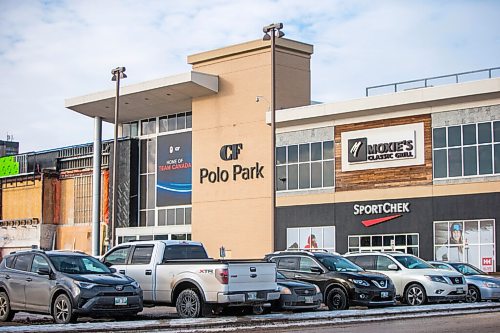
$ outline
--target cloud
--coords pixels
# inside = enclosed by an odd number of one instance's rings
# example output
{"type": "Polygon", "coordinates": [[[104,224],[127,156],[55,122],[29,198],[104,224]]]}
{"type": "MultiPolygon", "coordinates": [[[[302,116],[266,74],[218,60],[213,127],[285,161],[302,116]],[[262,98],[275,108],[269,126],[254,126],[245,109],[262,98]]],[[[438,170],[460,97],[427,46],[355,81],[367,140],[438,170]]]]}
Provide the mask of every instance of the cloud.
{"type": "MultiPolygon", "coordinates": [[[[125,85],[190,71],[190,66],[186,62],[187,55],[261,38],[263,26],[273,22],[284,22],[286,37],[315,45],[312,60],[312,99],[328,102],[362,97],[367,86],[497,66],[500,53],[500,24],[497,18],[500,8],[498,1],[319,1],[309,2],[294,0],[263,1],[214,0],[209,2],[195,1],[26,1],[4,0],[0,2],[0,139],[5,139],[7,133],[14,135],[23,152],[59,147],[93,141],[93,120],[64,108],[64,99],[113,88],[110,70],[117,66],[126,66],[128,78],[125,85]]],[[[104,138],[112,137],[112,126],[104,125],[104,138]]]]}

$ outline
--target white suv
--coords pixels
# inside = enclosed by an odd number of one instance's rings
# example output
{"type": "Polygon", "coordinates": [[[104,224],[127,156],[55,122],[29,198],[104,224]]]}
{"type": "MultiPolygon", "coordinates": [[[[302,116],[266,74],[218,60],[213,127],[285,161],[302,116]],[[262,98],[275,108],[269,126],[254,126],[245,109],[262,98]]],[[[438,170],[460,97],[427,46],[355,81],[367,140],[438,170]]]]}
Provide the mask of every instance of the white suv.
{"type": "Polygon", "coordinates": [[[397,297],[401,299],[409,305],[420,305],[427,302],[440,301],[465,300],[467,293],[467,285],[464,276],[458,273],[445,270],[437,269],[423,260],[415,256],[409,254],[392,252],[372,252],[368,253],[349,253],[344,256],[366,270],[383,273],[391,278],[396,288],[397,297]]]}

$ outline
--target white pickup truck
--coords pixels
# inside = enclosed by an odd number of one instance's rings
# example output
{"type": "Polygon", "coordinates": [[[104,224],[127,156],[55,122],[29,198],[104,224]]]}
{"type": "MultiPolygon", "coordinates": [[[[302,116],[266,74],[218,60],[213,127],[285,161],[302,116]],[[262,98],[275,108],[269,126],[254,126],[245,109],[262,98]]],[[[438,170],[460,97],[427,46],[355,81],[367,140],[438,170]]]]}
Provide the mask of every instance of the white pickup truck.
{"type": "Polygon", "coordinates": [[[258,260],[218,260],[209,258],[205,249],[201,243],[192,241],[168,241],[159,240],[124,243],[113,248],[102,257],[101,261],[108,266],[115,268],[118,272],[134,278],[140,285],[143,291],[145,305],[175,305],[179,316],[183,318],[191,318],[210,315],[221,311],[224,307],[233,306],[253,306],[266,304],[280,297],[276,280],[276,264],[258,260]]]}

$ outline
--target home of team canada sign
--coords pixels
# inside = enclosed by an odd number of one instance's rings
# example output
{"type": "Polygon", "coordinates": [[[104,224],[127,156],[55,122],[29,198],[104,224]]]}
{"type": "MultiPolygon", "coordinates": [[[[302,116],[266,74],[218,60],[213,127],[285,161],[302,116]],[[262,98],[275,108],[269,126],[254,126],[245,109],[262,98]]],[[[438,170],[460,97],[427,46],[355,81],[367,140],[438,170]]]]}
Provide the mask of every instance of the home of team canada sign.
{"type": "MultiPolygon", "coordinates": [[[[249,180],[253,179],[264,178],[263,172],[264,166],[260,165],[257,161],[254,166],[245,166],[238,164],[233,164],[231,169],[229,170],[219,167],[214,170],[210,170],[206,168],[200,168],[200,183],[202,184],[206,182],[212,183],[227,182],[231,179],[232,181],[243,180],[249,180]]],[[[236,144],[226,145],[222,146],[219,153],[220,157],[223,161],[233,161],[238,160],[239,155],[243,149],[243,143],[238,143],[236,144]]]]}

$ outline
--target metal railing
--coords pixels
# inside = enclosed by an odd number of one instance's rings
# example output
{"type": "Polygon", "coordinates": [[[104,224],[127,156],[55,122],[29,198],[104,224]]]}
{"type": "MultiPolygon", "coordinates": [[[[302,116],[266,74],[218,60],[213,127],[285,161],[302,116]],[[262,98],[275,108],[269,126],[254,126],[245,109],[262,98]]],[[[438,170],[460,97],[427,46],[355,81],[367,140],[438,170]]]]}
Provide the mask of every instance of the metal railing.
{"type": "Polygon", "coordinates": [[[466,82],[481,79],[497,77],[500,77],[500,67],[491,68],[478,70],[432,77],[407,81],[367,87],[366,90],[366,97],[370,96],[370,91],[377,89],[392,87],[393,88],[388,90],[381,93],[395,93],[399,91],[403,91],[422,88],[431,87],[436,85],[440,85],[454,83],[466,82]],[[448,81],[443,79],[453,79],[448,81]],[[469,78],[474,75],[477,75],[472,78],[469,78]],[[498,70],[498,73],[494,72],[498,70]],[[440,82],[440,80],[445,82],[440,82]]]}

